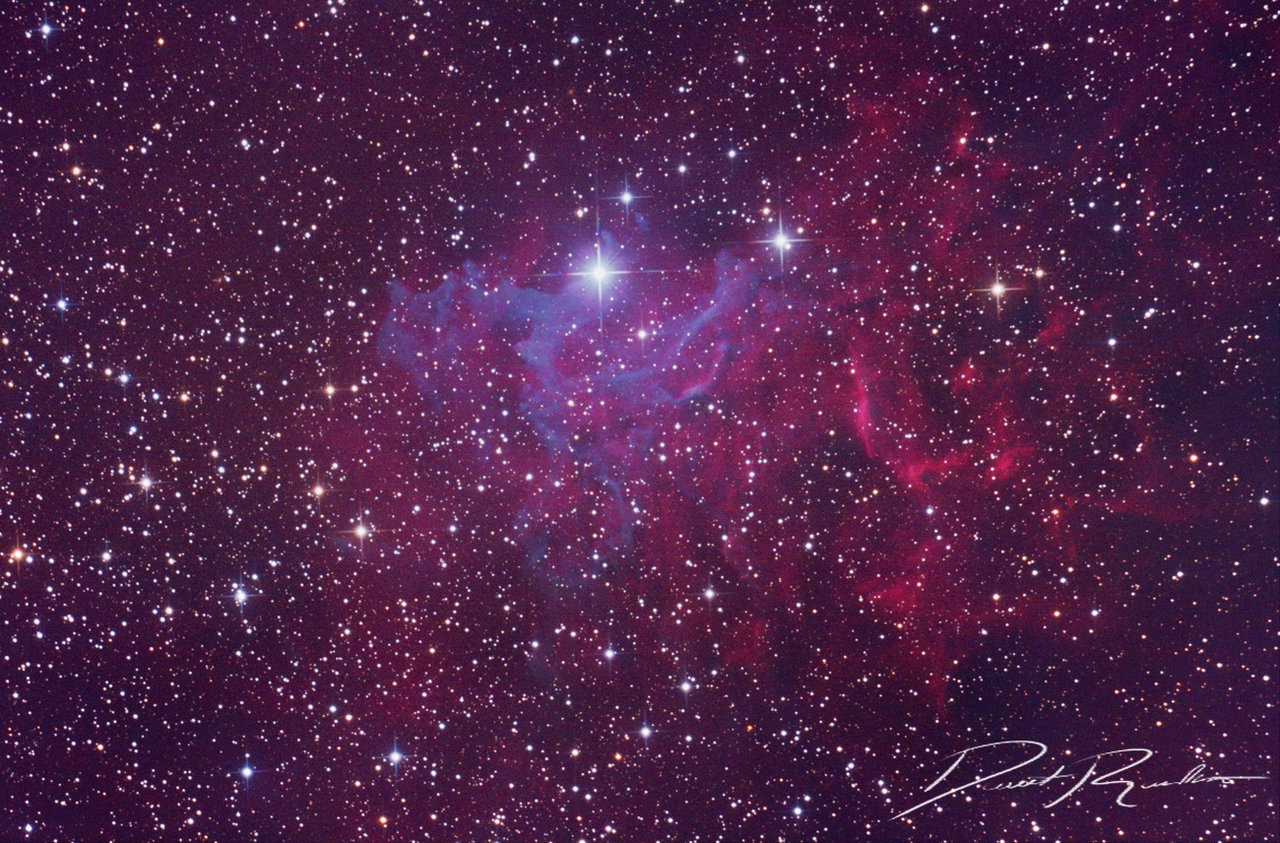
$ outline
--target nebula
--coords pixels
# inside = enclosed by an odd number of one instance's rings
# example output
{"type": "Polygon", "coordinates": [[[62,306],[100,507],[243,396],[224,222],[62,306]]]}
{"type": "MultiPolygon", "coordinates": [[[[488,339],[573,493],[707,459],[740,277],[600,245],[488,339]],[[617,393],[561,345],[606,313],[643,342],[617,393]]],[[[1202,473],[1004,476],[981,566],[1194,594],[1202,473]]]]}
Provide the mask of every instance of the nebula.
{"type": "Polygon", "coordinates": [[[6,57],[4,254],[0,254],[0,496],[6,769],[0,839],[732,841],[1238,839],[1274,838],[1276,815],[1278,305],[1276,11],[1195,0],[1160,4],[860,3],[404,3],[332,1],[234,10],[215,4],[16,4],[6,57]],[[1055,805],[1053,766],[923,805],[954,758],[993,764],[1019,746],[1069,766],[1147,750],[1132,809],[1095,781],[1055,805]]]}

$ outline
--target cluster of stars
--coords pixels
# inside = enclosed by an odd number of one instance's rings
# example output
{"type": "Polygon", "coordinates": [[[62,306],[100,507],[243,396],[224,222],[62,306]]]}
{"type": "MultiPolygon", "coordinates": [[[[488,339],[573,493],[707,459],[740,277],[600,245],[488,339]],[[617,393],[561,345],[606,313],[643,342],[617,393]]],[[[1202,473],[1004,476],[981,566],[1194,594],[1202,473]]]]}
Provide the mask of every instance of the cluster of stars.
{"type": "Polygon", "coordinates": [[[29,14],[9,52],[2,157],[9,203],[0,300],[0,516],[9,557],[0,585],[7,774],[0,839],[477,839],[488,840],[1262,839],[1275,831],[1276,795],[1253,781],[1173,792],[1130,811],[1093,787],[1051,812],[1023,791],[974,792],[902,818],[955,750],[1006,736],[1052,740],[1063,758],[1140,745],[1157,751],[1142,784],[1191,769],[1275,777],[1277,585],[1275,204],[1268,28],[1275,10],[1045,6],[694,5],[603,10],[563,5],[268,3],[249,17],[223,9],[129,2],[107,9],[67,6],[29,14]]]}

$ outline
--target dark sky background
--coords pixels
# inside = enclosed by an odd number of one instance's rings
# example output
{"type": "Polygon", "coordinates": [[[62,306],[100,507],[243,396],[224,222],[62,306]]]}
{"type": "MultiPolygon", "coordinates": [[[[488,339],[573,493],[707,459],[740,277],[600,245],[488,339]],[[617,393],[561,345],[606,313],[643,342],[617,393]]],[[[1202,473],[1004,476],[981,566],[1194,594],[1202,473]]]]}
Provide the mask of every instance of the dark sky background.
{"type": "MultiPolygon", "coordinates": [[[[1275,3],[621,3],[20,3],[0,11],[0,550],[0,839],[263,840],[1258,840],[1277,836],[1277,394],[1278,11],[1275,3]],[[1066,769],[1073,778],[1015,791],[971,790],[907,815],[957,750],[1001,740],[1042,741],[1047,755],[1008,780],[1066,769]],[[1201,773],[1266,778],[1137,789],[1121,808],[1116,786],[1087,784],[1052,808],[1096,752],[1153,749],[1131,775],[1141,786],[1201,773]]],[[[984,772],[1027,749],[989,749],[984,772]]]]}

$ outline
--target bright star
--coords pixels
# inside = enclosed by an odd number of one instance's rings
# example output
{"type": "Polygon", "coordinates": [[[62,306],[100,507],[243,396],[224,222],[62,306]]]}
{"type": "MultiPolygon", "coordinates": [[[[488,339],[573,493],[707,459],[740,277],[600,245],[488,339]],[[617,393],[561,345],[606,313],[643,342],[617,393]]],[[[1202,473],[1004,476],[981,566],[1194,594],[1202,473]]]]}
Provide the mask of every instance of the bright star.
{"type": "Polygon", "coordinates": [[[252,769],[247,763],[240,771],[243,778],[247,780],[252,776],[254,771],[252,769]]]}
{"type": "Polygon", "coordinates": [[[601,262],[597,262],[590,272],[591,277],[598,284],[603,284],[607,279],[609,275],[609,269],[601,262]]]}

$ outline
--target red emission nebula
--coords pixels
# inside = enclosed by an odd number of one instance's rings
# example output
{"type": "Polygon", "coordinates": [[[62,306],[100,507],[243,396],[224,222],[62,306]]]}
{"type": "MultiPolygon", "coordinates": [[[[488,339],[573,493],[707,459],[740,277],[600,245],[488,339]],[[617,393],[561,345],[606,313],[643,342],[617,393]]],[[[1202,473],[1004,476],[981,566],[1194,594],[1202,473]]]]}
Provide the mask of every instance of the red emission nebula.
{"type": "Polygon", "coordinates": [[[879,841],[1256,841],[1277,838],[1277,472],[1278,318],[1276,6],[1208,2],[625,3],[321,0],[309,3],[40,5],[22,0],[4,12],[5,107],[0,109],[0,327],[1,743],[0,840],[879,841]]]}

